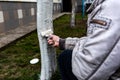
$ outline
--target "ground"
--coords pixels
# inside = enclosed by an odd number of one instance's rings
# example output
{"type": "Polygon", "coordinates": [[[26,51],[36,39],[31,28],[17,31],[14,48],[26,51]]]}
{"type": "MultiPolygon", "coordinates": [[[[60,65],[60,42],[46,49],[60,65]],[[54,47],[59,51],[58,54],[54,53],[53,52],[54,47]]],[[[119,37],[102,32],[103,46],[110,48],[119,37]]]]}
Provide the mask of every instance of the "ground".
{"type": "MultiPolygon", "coordinates": [[[[40,58],[40,53],[37,34],[37,31],[35,31],[28,36],[18,41],[13,44],[9,45],[5,50],[0,52],[0,80],[37,80],[40,73],[40,62],[34,65],[32,65],[28,62],[32,59],[35,58],[40,58]]],[[[58,35],[63,38],[70,37],[68,36],[75,37],[81,37],[86,35],[86,18],[82,19],[80,14],[77,14],[76,19],[76,26],[72,28],[70,26],[70,15],[65,15],[61,17],[54,21],[54,31],[56,35],[58,35]]],[[[59,80],[60,78],[59,71],[57,70],[55,74],[53,76],[51,80],[59,80]]],[[[60,51],[61,50],[57,49],[57,56],[59,55],[60,51]]]]}

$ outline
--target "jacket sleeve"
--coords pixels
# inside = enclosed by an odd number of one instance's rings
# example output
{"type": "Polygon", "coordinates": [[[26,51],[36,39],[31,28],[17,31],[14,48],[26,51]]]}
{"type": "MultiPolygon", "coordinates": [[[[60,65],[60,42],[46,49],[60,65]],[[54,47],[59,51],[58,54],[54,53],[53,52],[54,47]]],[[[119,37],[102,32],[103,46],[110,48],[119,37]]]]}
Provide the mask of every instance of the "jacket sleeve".
{"type": "MultiPolygon", "coordinates": [[[[118,42],[120,38],[120,10],[114,10],[117,9],[119,6],[120,8],[120,1],[116,0],[107,0],[102,4],[101,9],[90,21],[89,28],[88,26],[88,31],[86,39],[84,39],[84,43],[82,43],[82,44],[78,42],[74,48],[73,52],[72,61],[72,66],[73,72],[77,77],[80,80],[89,80],[88,78],[92,76],[99,68],[104,62],[107,58],[118,42]]],[[[99,77],[95,80],[106,80],[105,76],[97,76],[99,77]]],[[[108,74],[105,75],[111,75],[111,72],[108,71],[108,74]]],[[[110,66],[112,64],[106,64],[106,66],[110,66]]],[[[91,80],[93,80],[92,78],[91,80]]]]}
{"type": "Polygon", "coordinates": [[[74,38],[69,37],[65,39],[65,49],[68,49],[73,50],[73,49],[78,42],[81,42],[87,37],[77,38],[78,37],[74,38]]]}

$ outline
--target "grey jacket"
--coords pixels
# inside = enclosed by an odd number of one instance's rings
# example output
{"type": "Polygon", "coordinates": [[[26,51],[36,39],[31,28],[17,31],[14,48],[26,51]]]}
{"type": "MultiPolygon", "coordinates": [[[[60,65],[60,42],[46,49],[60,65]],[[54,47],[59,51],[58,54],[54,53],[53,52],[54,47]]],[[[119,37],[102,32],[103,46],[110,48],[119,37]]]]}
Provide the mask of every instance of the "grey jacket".
{"type": "MultiPolygon", "coordinates": [[[[79,80],[108,80],[108,79],[120,66],[120,8],[120,0],[95,0],[91,6],[89,10],[93,9],[93,11],[89,14],[88,19],[87,25],[88,25],[87,35],[86,37],[78,38],[67,38],[65,42],[65,49],[73,49],[72,62],[72,70],[74,74],[78,79],[79,80]]],[[[116,80],[120,80],[120,79],[116,79],[116,80]]]]}

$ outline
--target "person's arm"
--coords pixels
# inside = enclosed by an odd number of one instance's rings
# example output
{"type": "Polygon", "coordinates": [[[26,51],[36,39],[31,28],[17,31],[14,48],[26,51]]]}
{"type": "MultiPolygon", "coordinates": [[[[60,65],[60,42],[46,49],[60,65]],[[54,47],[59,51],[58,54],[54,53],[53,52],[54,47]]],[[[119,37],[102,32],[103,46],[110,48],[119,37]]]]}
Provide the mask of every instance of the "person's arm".
{"type": "Polygon", "coordinates": [[[66,49],[73,50],[78,41],[79,41],[79,42],[84,40],[86,38],[84,37],[80,38],[74,37],[75,38],[69,37],[64,39],[59,37],[60,36],[55,35],[51,35],[51,37],[48,41],[48,43],[54,46],[54,47],[58,47],[62,50],[66,49]]]}
{"type": "Polygon", "coordinates": [[[76,45],[78,42],[81,43],[86,39],[86,37],[76,38],[78,37],[71,38],[73,37],[69,37],[65,39],[65,46],[64,44],[65,49],[68,49],[73,50],[76,45]]]}

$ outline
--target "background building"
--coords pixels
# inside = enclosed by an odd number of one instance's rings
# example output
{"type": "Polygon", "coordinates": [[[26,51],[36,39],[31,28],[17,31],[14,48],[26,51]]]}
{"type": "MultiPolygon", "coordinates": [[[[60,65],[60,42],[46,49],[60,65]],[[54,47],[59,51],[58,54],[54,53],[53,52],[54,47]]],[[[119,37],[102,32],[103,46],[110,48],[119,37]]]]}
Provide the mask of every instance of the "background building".
{"type": "MultiPolygon", "coordinates": [[[[36,22],[36,9],[37,5],[36,4],[36,0],[1,0],[0,3],[0,33],[4,33],[8,31],[16,28],[22,26],[27,25],[32,22],[36,22]]],[[[63,12],[71,12],[72,6],[71,2],[73,1],[70,0],[53,0],[54,5],[53,8],[53,14],[57,14],[63,12]]],[[[78,5],[77,6],[77,12],[81,12],[82,10],[82,0],[77,0],[78,5]]],[[[84,5],[91,3],[94,0],[85,0],[84,5]]]]}

